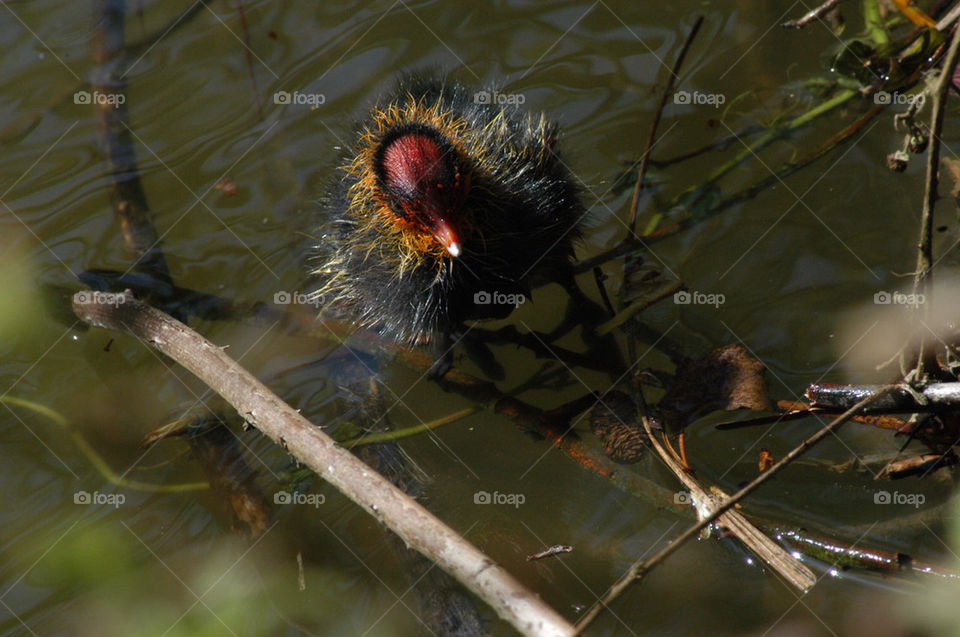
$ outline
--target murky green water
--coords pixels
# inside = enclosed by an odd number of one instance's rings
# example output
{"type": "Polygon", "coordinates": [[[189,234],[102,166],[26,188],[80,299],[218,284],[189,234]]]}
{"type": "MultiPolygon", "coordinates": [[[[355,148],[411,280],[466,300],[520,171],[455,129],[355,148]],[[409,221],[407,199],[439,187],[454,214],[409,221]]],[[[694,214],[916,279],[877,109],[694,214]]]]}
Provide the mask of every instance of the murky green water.
{"type": "MultiPolygon", "coordinates": [[[[684,67],[682,89],[724,97],[724,106],[668,103],[654,156],[669,158],[750,125],[804,112],[800,82],[824,74],[840,40],[819,25],[799,33],[778,30],[785,5],[678,1],[670,3],[379,3],[355,5],[243,2],[252,53],[248,62],[236,5],[218,2],[129,62],[127,98],[140,173],[174,280],[179,286],[270,304],[278,291],[304,290],[303,248],[320,215],[313,202],[333,173],[354,122],[403,69],[440,67],[467,84],[501,83],[534,110],[545,110],[562,121],[567,162],[581,182],[593,217],[579,256],[592,255],[623,237],[630,193],[613,181],[640,153],[657,98],[656,89],[698,11],[707,19],[684,67]],[[323,95],[323,105],[275,104],[276,91],[323,95]],[[235,196],[211,188],[226,174],[238,184],[235,196]]],[[[407,580],[375,523],[328,487],[314,484],[323,506],[282,508],[263,539],[252,547],[228,531],[209,492],[155,493],[110,485],[64,428],[32,411],[1,408],[2,466],[0,628],[6,634],[413,634],[420,629],[407,580]],[[80,492],[124,497],[120,506],[74,504],[80,492]],[[298,590],[297,552],[303,556],[305,590],[298,590]]],[[[6,44],[0,122],[8,131],[0,156],[0,277],[3,281],[0,393],[53,408],[126,478],[167,485],[205,480],[184,443],[173,439],[143,450],[143,435],[195,405],[217,403],[190,375],[131,338],[81,328],[69,315],[55,315],[33,290],[38,283],[75,286],[77,273],[93,268],[126,270],[130,261],[111,208],[93,108],[71,98],[94,68],[89,3],[33,2],[0,7],[0,35],[6,44]]],[[[845,365],[850,338],[838,326],[848,312],[901,283],[891,274],[911,269],[922,180],[920,161],[902,176],[886,172],[882,159],[900,143],[886,112],[847,145],[796,175],[686,232],[656,244],[646,258],[694,290],[726,297],[721,308],[660,303],[643,317],[694,355],[739,342],[768,365],[773,396],[793,400],[812,381],[881,378],[866,365],[845,365]]],[[[491,411],[481,411],[402,446],[426,475],[422,501],[572,621],[640,556],[679,533],[691,518],[619,491],[491,411]],[[523,506],[476,505],[477,491],[524,495],[523,506]],[[524,556],[555,543],[575,545],[573,554],[530,564],[524,556]]],[[[783,582],[754,566],[730,543],[693,542],[616,604],[591,634],[899,634],[893,607],[908,595],[877,577],[825,577],[800,603],[783,582]]],[[[882,522],[902,512],[874,505],[871,476],[837,476],[809,463],[789,470],[747,505],[748,511],[788,524],[838,532],[840,536],[937,562],[944,552],[942,525],[892,529],[882,522]]],[[[228,351],[316,424],[336,420],[334,365],[309,365],[330,348],[270,326],[194,321],[192,326],[228,351]]],[[[754,475],[760,445],[781,456],[817,427],[803,420],[763,431],[720,432],[706,425],[690,428],[689,448],[702,477],[731,490],[754,475]]],[[[380,369],[395,427],[416,425],[469,405],[397,364],[380,369]]],[[[795,155],[811,152],[868,107],[856,100],[735,170],[721,183],[725,194],[750,184],[795,155]]],[[[729,149],[650,174],[658,185],[640,207],[649,216],[743,147],[735,141],[729,149]]],[[[851,427],[812,456],[841,462],[901,444],[876,431],[851,427]]],[[[290,468],[286,456],[248,431],[245,452],[266,492],[274,490],[290,468]]],[[[605,375],[577,370],[558,387],[525,395],[545,407],[611,386],[605,375]]],[[[132,3],[127,40],[137,40],[172,20],[181,3],[132,3]]],[[[548,286],[510,319],[547,331],[562,293],[548,286]]],[[[511,347],[501,347],[497,358],[510,372],[502,388],[517,387],[540,363],[511,347]]],[[[909,480],[896,485],[902,492],[925,492],[929,508],[946,500],[950,484],[909,480]]],[[[489,632],[509,635],[509,629],[480,605],[489,632]]],[[[653,465],[639,468],[673,491],[674,480],[653,465]]],[[[663,367],[666,358],[653,352],[639,366],[663,367]]],[[[950,123],[944,141],[956,144],[958,129],[950,123]]],[[[620,261],[606,266],[615,287],[620,261]]]]}

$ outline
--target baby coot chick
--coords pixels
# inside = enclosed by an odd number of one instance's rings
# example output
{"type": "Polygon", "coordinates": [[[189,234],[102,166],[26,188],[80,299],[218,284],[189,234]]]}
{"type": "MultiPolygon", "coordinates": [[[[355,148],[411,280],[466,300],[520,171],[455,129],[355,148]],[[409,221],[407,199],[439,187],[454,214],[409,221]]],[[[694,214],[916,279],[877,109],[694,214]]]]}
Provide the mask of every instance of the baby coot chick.
{"type": "Polygon", "coordinates": [[[490,104],[462,86],[435,79],[410,76],[400,81],[394,95],[372,110],[360,132],[354,154],[348,158],[342,179],[332,187],[326,202],[333,220],[320,230],[319,264],[314,271],[322,283],[316,293],[345,317],[405,344],[436,343],[444,350],[465,320],[506,317],[537,283],[551,280],[572,282],[573,245],[585,212],[568,172],[557,153],[558,127],[542,115],[527,114],[514,106],[490,104]]]}

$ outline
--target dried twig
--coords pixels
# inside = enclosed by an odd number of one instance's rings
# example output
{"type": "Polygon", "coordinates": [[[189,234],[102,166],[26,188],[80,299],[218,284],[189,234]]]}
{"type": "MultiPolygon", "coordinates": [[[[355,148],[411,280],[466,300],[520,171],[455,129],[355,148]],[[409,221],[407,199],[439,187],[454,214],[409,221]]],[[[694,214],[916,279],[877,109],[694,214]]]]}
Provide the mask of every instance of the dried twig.
{"type": "MultiPolygon", "coordinates": [[[[929,143],[926,165],[926,174],[917,265],[914,281],[914,293],[922,293],[929,294],[932,278],[931,270],[933,266],[932,249],[933,215],[938,194],[940,154],[940,139],[943,125],[947,95],[960,54],[960,32],[955,32],[934,90],[931,117],[929,143]]],[[[926,346],[927,341],[921,332],[918,356],[915,371],[917,379],[924,379],[936,366],[935,356],[926,346]]],[[[930,304],[924,304],[925,317],[929,315],[930,304]]]]}
{"type": "Polygon", "coordinates": [[[258,116],[259,121],[263,121],[264,117],[262,107],[260,94],[253,69],[254,62],[249,30],[247,25],[245,13],[241,1],[237,0],[236,4],[243,37],[243,45],[245,52],[247,68],[258,116]]]}
{"type": "Polygon", "coordinates": [[[960,17],[960,4],[957,4],[942,18],[937,22],[936,27],[938,31],[944,31],[960,17]]]}
{"type": "Polygon", "coordinates": [[[595,267],[593,270],[594,280],[597,288],[605,307],[611,316],[615,316],[616,312],[611,302],[604,283],[605,281],[605,276],[601,268],[595,267]]]}
{"type": "Polygon", "coordinates": [[[782,23],[780,27],[789,28],[802,28],[811,22],[818,19],[839,5],[841,0],[829,0],[816,7],[797,20],[792,20],[782,23]]]}
{"type": "Polygon", "coordinates": [[[175,319],[137,300],[129,292],[118,306],[74,300],[73,308],[78,317],[92,325],[129,333],[152,345],[181,364],[232,404],[241,416],[396,533],[409,545],[426,556],[490,605],[500,616],[525,635],[571,635],[573,627],[502,568],[399,489],[343,448],[284,402],[215,345],[175,319]]]}
{"type": "MultiPolygon", "coordinates": [[[[881,397],[894,388],[893,384],[882,388],[876,393],[862,400],[795,448],[777,463],[727,499],[708,515],[689,528],[672,542],[648,560],[636,562],[623,577],[618,580],[597,603],[592,606],[576,624],[577,634],[581,634],[596,618],[605,606],[606,607],[634,582],[640,580],[649,572],[682,546],[684,542],[697,534],[734,506],[740,501],[778,473],[802,454],[828,436],[836,432],[839,427],[873,401],[881,397]]],[[[650,430],[650,425],[646,415],[641,414],[645,427],[650,430]]]]}
{"type": "MultiPolygon", "coordinates": [[[[761,559],[803,593],[816,583],[815,575],[782,547],[765,535],[754,526],[739,512],[731,510],[718,517],[719,524],[728,530],[761,559]]],[[[703,517],[703,512],[712,512],[716,504],[724,502],[729,496],[718,490],[708,492],[657,439],[649,424],[649,419],[644,415],[643,421],[646,432],[652,445],[669,468],[689,491],[691,498],[697,506],[699,517],[703,517]]]]}
{"type": "Polygon", "coordinates": [[[543,551],[527,556],[526,561],[534,561],[558,555],[564,553],[568,553],[573,551],[573,547],[566,545],[555,545],[543,551]]]}
{"type": "Polygon", "coordinates": [[[703,22],[703,16],[698,16],[680,51],[672,69],[667,77],[667,81],[660,96],[646,142],[633,192],[629,225],[631,237],[635,236],[637,215],[640,195],[643,189],[643,184],[656,132],[668,97],[672,91],[673,86],[686,55],[703,22]]]}

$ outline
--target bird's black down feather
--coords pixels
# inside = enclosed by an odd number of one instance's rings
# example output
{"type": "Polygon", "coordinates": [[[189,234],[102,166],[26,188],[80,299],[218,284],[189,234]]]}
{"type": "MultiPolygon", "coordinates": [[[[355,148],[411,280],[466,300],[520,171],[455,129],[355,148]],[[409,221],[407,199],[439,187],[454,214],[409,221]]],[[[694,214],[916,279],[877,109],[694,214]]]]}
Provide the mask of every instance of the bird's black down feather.
{"type": "Polygon", "coordinates": [[[471,229],[463,238],[461,256],[396,254],[402,249],[383,224],[370,223],[370,216],[377,214],[378,203],[375,197],[358,194],[357,186],[368,168],[373,181],[376,166],[357,166],[357,156],[345,156],[345,163],[355,168],[333,184],[323,200],[325,222],[321,227],[316,252],[317,294],[333,314],[379,330],[388,337],[407,344],[428,342],[438,333],[451,334],[467,319],[503,318],[514,309],[513,305],[476,303],[486,295],[528,295],[533,285],[567,276],[585,212],[569,172],[557,152],[558,126],[541,115],[531,116],[515,106],[490,104],[462,86],[437,79],[409,76],[401,80],[390,97],[372,110],[368,122],[359,128],[359,143],[375,144],[386,135],[374,120],[393,108],[408,105],[399,125],[421,124],[442,115],[453,125],[438,131],[460,149],[459,161],[470,174],[470,187],[459,212],[471,229]],[[418,109],[432,115],[418,118],[418,109]]]}

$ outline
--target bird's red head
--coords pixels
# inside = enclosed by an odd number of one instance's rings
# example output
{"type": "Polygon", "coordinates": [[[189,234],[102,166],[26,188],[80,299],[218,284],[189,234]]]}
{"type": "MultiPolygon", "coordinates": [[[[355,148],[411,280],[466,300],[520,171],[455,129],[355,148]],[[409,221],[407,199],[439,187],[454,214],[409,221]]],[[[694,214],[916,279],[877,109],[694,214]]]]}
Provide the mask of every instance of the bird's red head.
{"type": "Polygon", "coordinates": [[[462,251],[460,232],[464,221],[460,211],[469,190],[469,174],[462,165],[457,150],[437,131],[429,126],[419,125],[394,130],[383,139],[374,160],[379,184],[397,217],[438,241],[450,256],[458,257],[462,251]]]}

